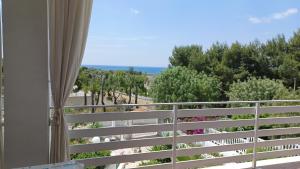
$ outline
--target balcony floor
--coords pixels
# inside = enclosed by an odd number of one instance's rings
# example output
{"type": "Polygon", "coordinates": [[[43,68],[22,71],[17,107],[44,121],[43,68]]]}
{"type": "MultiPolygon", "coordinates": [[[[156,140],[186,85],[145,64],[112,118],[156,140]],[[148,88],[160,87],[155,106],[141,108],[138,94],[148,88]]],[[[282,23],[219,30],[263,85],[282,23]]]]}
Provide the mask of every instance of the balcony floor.
{"type": "MultiPolygon", "coordinates": [[[[293,157],[279,158],[275,159],[261,160],[257,162],[257,169],[300,169],[300,156],[295,156],[297,157],[293,157]]],[[[248,169],[252,168],[252,162],[249,162],[245,163],[231,163],[225,164],[221,166],[217,166],[204,168],[205,169],[248,169]]]]}

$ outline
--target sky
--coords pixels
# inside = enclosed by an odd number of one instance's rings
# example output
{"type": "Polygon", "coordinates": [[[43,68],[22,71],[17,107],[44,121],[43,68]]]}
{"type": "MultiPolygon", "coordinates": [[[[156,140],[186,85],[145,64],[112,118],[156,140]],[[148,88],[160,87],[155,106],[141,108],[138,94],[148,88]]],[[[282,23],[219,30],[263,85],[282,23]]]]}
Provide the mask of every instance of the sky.
{"type": "Polygon", "coordinates": [[[204,49],[208,49],[213,43],[218,42],[226,43],[230,44],[236,41],[243,43],[248,43],[254,40],[259,40],[263,42],[279,34],[284,34],[288,39],[300,26],[300,0],[94,0],[93,9],[85,53],[82,64],[89,65],[107,65],[167,67],[169,62],[168,58],[171,56],[173,48],[177,46],[196,44],[202,45],[204,49]]]}

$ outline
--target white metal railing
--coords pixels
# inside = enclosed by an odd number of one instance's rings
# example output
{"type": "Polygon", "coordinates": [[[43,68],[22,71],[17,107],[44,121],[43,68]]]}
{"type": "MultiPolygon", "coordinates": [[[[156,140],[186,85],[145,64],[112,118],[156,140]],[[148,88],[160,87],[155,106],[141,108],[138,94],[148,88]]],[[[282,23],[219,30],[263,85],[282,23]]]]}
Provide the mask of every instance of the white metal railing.
{"type": "MultiPolygon", "coordinates": [[[[106,105],[105,107],[116,107],[121,108],[139,106],[156,107],[155,110],[145,111],[125,111],[93,113],[67,114],[65,118],[68,124],[78,123],[95,122],[115,121],[143,119],[161,119],[170,118],[169,122],[165,123],[141,125],[121,126],[97,128],[69,129],[69,138],[90,138],[96,136],[103,136],[124,135],[140,133],[171,131],[173,132],[197,129],[221,128],[249,126],[254,126],[254,130],[230,132],[200,134],[196,135],[181,135],[173,134],[172,136],[164,137],[140,138],[136,139],[132,138],[128,140],[120,141],[70,145],[70,153],[93,152],[103,150],[113,150],[140,147],[145,147],[159,145],[172,144],[172,149],[156,152],[146,152],[97,158],[91,158],[78,160],[88,166],[94,166],[125,163],[155,159],[160,158],[171,158],[173,162],[163,164],[141,167],[144,168],[153,168],[157,169],[162,168],[199,168],[212,165],[220,165],[226,163],[236,162],[236,163],[252,161],[252,167],[256,168],[256,161],[262,159],[295,156],[300,154],[298,143],[300,142],[300,138],[290,138],[260,141],[258,137],[268,136],[298,134],[300,133],[300,127],[279,128],[265,129],[259,129],[259,125],[280,124],[285,124],[290,123],[295,124],[300,123],[300,116],[287,117],[259,118],[259,115],[266,113],[279,113],[300,112],[300,100],[278,100],[274,101],[241,101],[219,102],[158,103],[142,105],[137,105],[133,104],[127,105],[106,105]],[[176,161],[176,157],[183,156],[188,156],[218,152],[223,152],[241,150],[246,150],[252,149],[253,153],[234,156],[227,156],[207,159],[203,159],[180,162],[176,161]],[[217,140],[235,140],[228,144],[206,147],[194,147],[183,149],[175,148],[178,143],[187,143],[211,141],[217,140]],[[255,107],[222,108],[207,108],[183,109],[180,107],[185,106],[227,104],[238,104],[236,103],[255,104],[255,107]],[[239,115],[251,114],[255,117],[251,119],[229,120],[219,120],[213,117],[232,115],[239,115]],[[180,122],[176,119],[186,117],[195,117],[200,116],[211,117],[204,121],[180,122]],[[266,152],[256,152],[258,147],[278,147],[266,152]],[[279,103],[297,103],[297,105],[291,106],[270,106],[270,104],[279,103]],[[161,106],[172,106],[172,110],[156,110],[161,106]],[[247,138],[252,141],[245,142],[239,140],[247,138]]],[[[65,107],[71,109],[98,108],[104,107],[100,105],[94,106],[91,105],[87,106],[71,106],[65,107]]]]}

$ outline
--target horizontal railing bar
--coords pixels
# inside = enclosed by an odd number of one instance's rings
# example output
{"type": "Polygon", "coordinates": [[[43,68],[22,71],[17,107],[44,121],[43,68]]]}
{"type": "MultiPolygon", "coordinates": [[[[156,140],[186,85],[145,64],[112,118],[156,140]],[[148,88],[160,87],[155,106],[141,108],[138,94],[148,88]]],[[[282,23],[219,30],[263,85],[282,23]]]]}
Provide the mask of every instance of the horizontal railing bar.
{"type": "MultiPolygon", "coordinates": [[[[222,140],[226,139],[245,138],[253,137],[254,135],[254,131],[252,130],[248,131],[228,132],[212,134],[186,135],[188,136],[178,136],[177,139],[177,143],[190,143],[200,141],[222,140]]],[[[291,134],[295,134],[300,133],[300,127],[294,127],[292,128],[284,128],[270,129],[258,130],[258,133],[257,133],[259,137],[266,136],[282,135],[291,134]]]]}
{"type": "Polygon", "coordinates": [[[260,110],[259,114],[270,113],[272,114],[275,113],[273,114],[278,113],[283,113],[296,112],[300,112],[300,106],[269,106],[267,107],[261,107],[260,110]]]}
{"type": "Polygon", "coordinates": [[[281,124],[296,123],[300,123],[300,116],[295,116],[291,117],[285,117],[269,118],[261,118],[258,120],[258,124],[261,125],[276,124],[281,124]]]}
{"type": "Polygon", "coordinates": [[[107,121],[127,120],[144,119],[166,118],[167,118],[171,116],[171,111],[167,110],[160,110],[158,111],[154,111],[134,112],[136,111],[130,112],[115,112],[95,113],[85,113],[70,115],[69,114],[65,115],[65,120],[66,118],[67,123],[75,123],[88,122],[107,121]]]}
{"type": "Polygon", "coordinates": [[[189,130],[203,128],[219,128],[232,127],[249,126],[253,126],[254,124],[254,119],[248,119],[244,120],[228,120],[210,121],[206,121],[190,122],[186,122],[178,123],[178,130],[189,130]]]}
{"type": "Polygon", "coordinates": [[[229,151],[240,150],[247,149],[253,147],[253,144],[255,143],[239,143],[237,144],[226,145],[218,146],[212,146],[204,147],[190,148],[177,150],[177,156],[188,156],[195,155],[206,154],[216,152],[222,152],[229,151]]]}
{"type": "Polygon", "coordinates": [[[93,152],[101,150],[114,150],[126,148],[140,147],[149,146],[159,145],[170,144],[171,141],[172,143],[172,137],[157,137],[155,138],[136,139],[134,140],[120,141],[106,142],[102,143],[86,144],[70,145],[70,152],[71,154],[75,153],[88,152],[93,152]]]}
{"type": "MultiPolygon", "coordinates": [[[[161,118],[167,118],[171,116],[171,110],[161,110],[160,111],[156,111],[134,112],[119,112],[97,113],[85,113],[73,115],[65,115],[67,123],[84,122],[107,121],[120,120],[131,120],[138,119],[161,118]]],[[[178,117],[184,117],[205,116],[219,116],[223,115],[246,114],[254,114],[254,108],[249,107],[247,108],[223,108],[201,109],[182,109],[178,111],[178,117]]],[[[283,107],[278,106],[274,107],[269,107],[261,108],[263,113],[259,113],[261,114],[269,112],[270,113],[283,113],[296,111],[300,111],[300,106],[296,106],[290,107],[287,106],[283,107]]]]}
{"type": "Polygon", "coordinates": [[[254,107],[242,107],[240,108],[217,108],[199,109],[182,109],[178,110],[178,117],[187,117],[204,116],[224,116],[228,115],[245,114],[254,114],[254,107]]]}
{"type": "MultiPolygon", "coordinates": [[[[254,124],[254,119],[248,119],[244,120],[230,120],[210,121],[204,121],[190,122],[186,122],[178,123],[178,130],[189,130],[203,128],[219,128],[232,127],[249,126],[253,126],[254,124]]],[[[287,117],[271,118],[267,118],[259,119],[259,125],[276,124],[296,123],[300,123],[300,116],[296,116],[292,117],[287,117]]]]}
{"type": "Polygon", "coordinates": [[[193,160],[181,162],[179,162],[175,165],[178,167],[176,167],[177,169],[190,168],[196,168],[207,167],[213,165],[218,165],[226,163],[235,162],[241,162],[250,161],[252,158],[252,154],[247,154],[249,155],[240,155],[236,156],[222,157],[209,159],[193,160]]]}
{"type": "MultiPolygon", "coordinates": [[[[85,108],[92,108],[111,107],[125,107],[142,106],[154,106],[173,105],[179,105],[177,106],[184,105],[203,105],[222,104],[231,104],[246,103],[250,103],[248,104],[255,103],[280,103],[285,102],[287,103],[300,102],[300,100],[261,100],[259,101],[228,101],[210,102],[183,102],[165,103],[158,103],[140,104],[124,104],[100,105],[89,105],[71,106],[66,106],[63,108],[72,108],[76,109],[85,108]]],[[[50,109],[54,109],[53,105],[52,107],[51,105],[50,109]]]]}
{"type": "Polygon", "coordinates": [[[69,138],[76,138],[87,137],[102,136],[119,135],[137,133],[157,132],[162,131],[171,131],[172,129],[172,124],[157,124],[153,125],[136,125],[125,127],[110,127],[91,129],[82,129],[70,130],[68,131],[69,135],[69,138]]]}
{"type": "MultiPolygon", "coordinates": [[[[71,154],[75,153],[88,152],[92,152],[100,150],[113,150],[125,148],[141,147],[146,146],[150,146],[168,144],[172,141],[172,137],[159,137],[157,138],[152,138],[142,139],[123,141],[110,142],[91,144],[87,144],[71,145],[70,148],[70,152],[71,154]]],[[[237,144],[221,146],[214,146],[208,147],[194,148],[178,150],[178,155],[189,155],[187,154],[181,154],[181,152],[188,152],[191,154],[193,154],[192,152],[196,152],[195,154],[200,153],[206,153],[228,151],[233,150],[237,150],[249,148],[254,145],[252,144],[254,143],[248,143],[244,144],[237,144]]],[[[297,144],[300,142],[300,138],[292,138],[290,139],[286,139],[270,140],[262,142],[257,143],[258,148],[259,147],[276,146],[280,145],[297,144]]],[[[193,136],[188,136],[191,137],[193,136]]]]}
{"type": "Polygon", "coordinates": [[[140,153],[134,154],[122,155],[112,156],[96,158],[92,158],[76,160],[77,161],[81,163],[85,164],[86,167],[90,166],[94,166],[112,164],[116,164],[128,162],[132,162],[146,160],[150,160],[160,158],[167,158],[172,156],[172,151],[170,150],[167,150],[163,151],[156,152],[140,153]]]}
{"type": "Polygon", "coordinates": [[[259,137],[266,136],[282,135],[295,134],[296,134],[300,133],[300,127],[292,127],[288,128],[282,128],[268,129],[258,130],[258,135],[259,137]]]}
{"type": "MultiPolygon", "coordinates": [[[[202,128],[213,128],[211,127],[220,128],[224,127],[241,126],[249,126],[253,125],[253,120],[225,120],[221,121],[205,121],[191,122],[179,123],[178,125],[178,129],[184,130],[202,128]]],[[[271,124],[292,123],[299,123],[300,121],[300,117],[282,117],[280,118],[269,118],[261,119],[259,120],[260,124],[260,125],[271,124]]],[[[299,132],[300,128],[290,128],[286,129],[268,129],[265,131],[272,132],[272,130],[276,130],[272,133],[276,134],[280,134],[276,131],[292,130],[296,130],[295,133],[299,132]]],[[[130,128],[142,128],[142,126],[157,126],[157,124],[152,125],[142,125],[130,126],[130,128]]],[[[96,130],[94,129],[80,129],[78,130],[71,130],[70,132],[76,131],[75,132],[83,130],[96,130]]],[[[107,128],[101,128],[101,130],[113,130],[112,126],[107,128]]],[[[127,128],[129,127],[114,127],[120,129],[127,128]]],[[[262,132],[265,130],[261,130],[258,132],[262,132]]],[[[158,124],[164,126],[165,124],[158,124]]],[[[168,125],[173,125],[171,124],[167,124],[168,125]]],[[[289,134],[287,133],[282,133],[285,134],[289,134]]],[[[147,132],[149,131],[144,131],[147,132]]],[[[126,134],[128,133],[123,133],[126,134]]]]}
{"type": "Polygon", "coordinates": [[[253,137],[254,132],[252,131],[241,131],[239,132],[230,132],[226,133],[208,134],[190,135],[182,136],[178,136],[177,139],[177,143],[190,143],[200,141],[198,142],[203,141],[220,140],[227,139],[242,138],[253,137]]]}

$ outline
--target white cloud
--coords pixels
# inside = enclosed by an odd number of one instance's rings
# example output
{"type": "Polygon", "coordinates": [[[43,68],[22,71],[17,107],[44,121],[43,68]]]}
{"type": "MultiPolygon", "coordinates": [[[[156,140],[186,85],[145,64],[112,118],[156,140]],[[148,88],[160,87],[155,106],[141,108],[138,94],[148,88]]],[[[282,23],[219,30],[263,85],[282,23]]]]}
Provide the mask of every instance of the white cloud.
{"type": "Polygon", "coordinates": [[[258,24],[263,22],[262,19],[255,17],[250,17],[249,20],[251,23],[258,24]]]}
{"type": "Polygon", "coordinates": [[[296,8],[291,8],[283,12],[273,14],[273,19],[282,19],[287,17],[298,13],[300,11],[296,8]]]}
{"type": "Polygon", "coordinates": [[[288,9],[287,10],[282,12],[274,13],[271,15],[267,17],[254,17],[252,16],[248,18],[249,21],[254,24],[267,23],[269,23],[275,20],[279,20],[284,19],[292,15],[294,15],[300,12],[299,11],[297,8],[290,8],[288,9]]]}
{"type": "Polygon", "coordinates": [[[137,15],[141,12],[140,11],[136,9],[132,8],[131,7],[130,11],[132,14],[137,15]]]}

